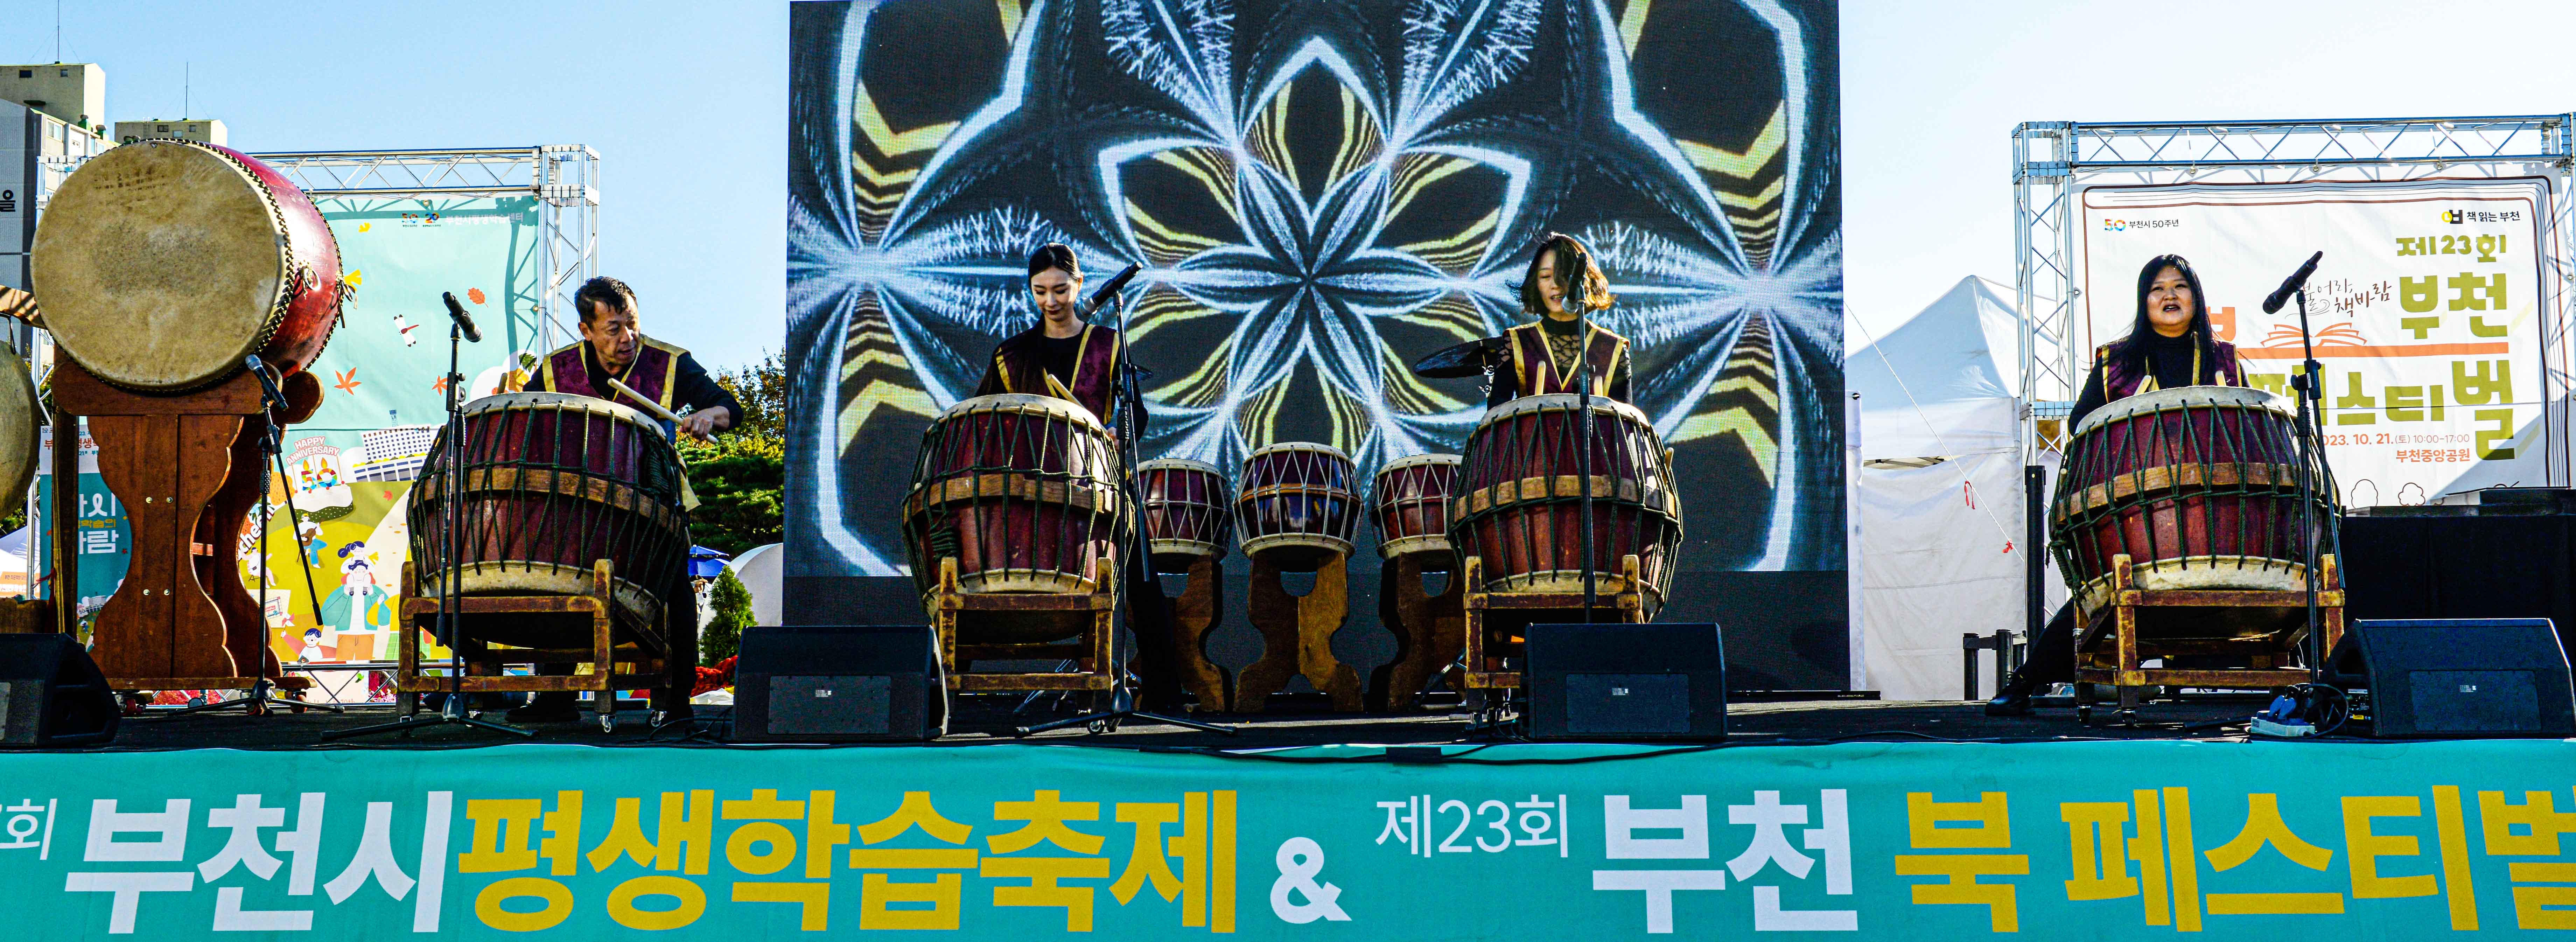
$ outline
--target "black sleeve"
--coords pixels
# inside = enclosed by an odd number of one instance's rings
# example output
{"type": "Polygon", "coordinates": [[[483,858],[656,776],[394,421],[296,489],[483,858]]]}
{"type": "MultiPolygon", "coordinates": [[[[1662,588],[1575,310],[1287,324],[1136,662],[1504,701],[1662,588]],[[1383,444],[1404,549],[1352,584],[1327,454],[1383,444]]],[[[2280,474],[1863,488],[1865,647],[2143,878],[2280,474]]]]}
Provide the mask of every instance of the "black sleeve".
{"type": "Polygon", "coordinates": [[[1506,363],[1495,365],[1487,371],[1489,383],[1486,405],[1489,409],[1498,407],[1510,401],[1517,396],[1516,379],[1514,371],[1506,363]]]}
{"type": "Polygon", "coordinates": [[[721,406],[729,410],[731,422],[738,424],[744,419],[743,410],[734,396],[717,383],[691,353],[681,353],[677,367],[673,397],[674,404],[703,411],[721,406]]]}
{"type": "Polygon", "coordinates": [[[2106,404],[2103,364],[2097,361],[2091,369],[2068,418],[2064,433],[2070,435],[2089,413],[2106,404]]]}
{"type": "Polygon", "coordinates": [[[1000,368],[1000,359],[998,355],[987,358],[987,368],[978,384],[975,396],[993,395],[1000,394],[1006,391],[1000,368]]]}
{"type": "Polygon", "coordinates": [[[1632,404],[1631,387],[1632,373],[1631,358],[1623,354],[1614,367],[1611,382],[1607,388],[1607,393],[1610,398],[1621,403],[1632,404]]]}

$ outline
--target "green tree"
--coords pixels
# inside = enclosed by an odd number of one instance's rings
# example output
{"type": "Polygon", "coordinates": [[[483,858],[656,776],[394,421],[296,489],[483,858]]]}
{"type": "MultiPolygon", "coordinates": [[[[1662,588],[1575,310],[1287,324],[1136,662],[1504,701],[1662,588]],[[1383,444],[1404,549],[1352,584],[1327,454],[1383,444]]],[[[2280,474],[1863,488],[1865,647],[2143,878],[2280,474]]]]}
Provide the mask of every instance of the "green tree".
{"type": "Polygon", "coordinates": [[[708,666],[714,666],[737,652],[742,631],[756,623],[752,605],[752,595],[728,566],[716,579],[710,593],[713,617],[699,640],[702,662],[708,666]]]}
{"type": "Polygon", "coordinates": [[[708,445],[684,440],[679,450],[700,505],[692,517],[692,536],[698,544],[732,554],[783,539],[784,434],[787,385],[784,360],[778,353],[764,353],[760,362],[715,372],[715,381],[734,395],[743,408],[735,423],[708,445]]]}

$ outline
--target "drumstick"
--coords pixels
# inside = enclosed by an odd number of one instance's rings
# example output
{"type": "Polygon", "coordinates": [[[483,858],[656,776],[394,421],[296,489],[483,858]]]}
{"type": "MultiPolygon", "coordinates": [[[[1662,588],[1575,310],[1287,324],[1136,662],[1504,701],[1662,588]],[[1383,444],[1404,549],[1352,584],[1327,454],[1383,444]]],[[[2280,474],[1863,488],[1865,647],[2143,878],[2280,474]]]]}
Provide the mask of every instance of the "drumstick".
{"type": "Polygon", "coordinates": [[[662,407],[655,401],[638,393],[615,378],[609,377],[606,382],[616,393],[621,393],[638,403],[642,409],[658,419],[672,423],[676,426],[682,421],[678,415],[662,407]]]}
{"type": "MultiPolygon", "coordinates": [[[[680,418],[651,399],[643,396],[613,377],[608,377],[606,381],[613,391],[623,394],[641,405],[643,409],[658,419],[672,423],[676,429],[680,422],[680,418]]],[[[687,478],[684,474],[680,480],[682,504],[684,510],[694,511],[701,504],[687,478]]],[[[699,435],[700,440],[713,441],[708,436],[699,435]]]]}

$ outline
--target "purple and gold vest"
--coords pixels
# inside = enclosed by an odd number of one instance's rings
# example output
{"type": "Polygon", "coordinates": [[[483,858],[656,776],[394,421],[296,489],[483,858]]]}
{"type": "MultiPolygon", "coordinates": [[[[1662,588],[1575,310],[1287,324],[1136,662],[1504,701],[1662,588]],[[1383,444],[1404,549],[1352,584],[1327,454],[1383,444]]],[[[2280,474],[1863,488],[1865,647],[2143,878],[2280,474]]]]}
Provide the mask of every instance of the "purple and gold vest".
{"type": "Polygon", "coordinates": [[[1070,383],[1059,381],[1046,369],[1046,343],[1042,325],[1006,339],[995,348],[992,375],[999,380],[998,389],[990,381],[977,391],[978,395],[1009,393],[1043,395],[1069,400],[1084,407],[1105,424],[1110,422],[1117,362],[1118,336],[1113,328],[1086,325],[1081,336],[1070,383]]]}
{"type": "MultiPolygon", "coordinates": [[[[1559,374],[1542,326],[1536,322],[1513,327],[1505,333],[1510,342],[1517,396],[1579,392],[1572,376],[1559,374]]],[[[1616,334],[1587,323],[1584,350],[1585,359],[1589,362],[1591,392],[1597,396],[1607,396],[1619,364],[1627,355],[1628,340],[1616,334]]]]}
{"type": "MultiPolygon", "coordinates": [[[[2152,371],[2141,362],[2140,368],[2132,368],[2124,357],[2116,356],[2117,343],[2103,345],[2097,348],[2097,363],[2101,364],[2104,402],[2116,401],[2138,393],[2151,377],[2152,371]]],[[[2234,345],[2223,341],[2217,341],[2212,343],[2216,353],[2214,371],[2209,365],[2197,365],[2193,377],[2196,384],[2204,376],[2215,379],[2214,386],[2245,386],[2234,345]]]]}
{"type": "MultiPolygon", "coordinates": [[[[639,338],[639,348],[635,361],[618,381],[666,410],[672,409],[677,367],[683,350],[646,338],[639,338]]],[[[586,341],[578,341],[549,353],[536,380],[539,390],[591,396],[635,408],[641,407],[634,399],[609,389],[593,389],[585,362],[586,341]]]]}

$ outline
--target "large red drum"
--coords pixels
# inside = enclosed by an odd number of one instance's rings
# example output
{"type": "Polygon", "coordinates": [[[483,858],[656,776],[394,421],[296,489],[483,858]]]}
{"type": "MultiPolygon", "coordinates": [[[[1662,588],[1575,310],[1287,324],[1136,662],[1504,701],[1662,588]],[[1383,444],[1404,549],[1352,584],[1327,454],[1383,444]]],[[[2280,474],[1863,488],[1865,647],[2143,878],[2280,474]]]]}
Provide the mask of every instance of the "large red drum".
{"type": "Polygon", "coordinates": [[[1231,488],[1220,470],[1211,464],[1184,459],[1168,458],[1138,462],[1136,474],[1150,557],[1157,572],[1186,573],[1195,561],[1218,559],[1225,555],[1230,521],[1231,488]]]}
{"type": "Polygon", "coordinates": [[[1247,459],[1235,505],[1236,525],[1244,553],[1290,572],[1314,571],[1333,557],[1351,552],[1361,511],[1359,498],[1352,486],[1357,471],[1351,459],[1337,448],[1319,443],[1289,442],[1258,448],[1247,459]]]}
{"type": "Polygon", "coordinates": [[[2246,387],[2192,386],[2146,393],[2111,402],[2087,416],[2070,438],[2052,508],[2054,548],[2063,574],[2088,613],[2107,604],[2113,556],[2131,556],[2133,578],[2140,589],[2232,589],[2292,591],[2305,589],[2304,554],[2333,513],[2333,489],[2320,477],[2311,480],[2315,515],[2303,524],[2294,423],[2287,399],[2246,387]]]}
{"type": "Polygon", "coordinates": [[[1461,460],[1456,454],[1424,454],[1395,459],[1384,464],[1376,476],[1371,493],[1372,515],[1380,535],[1380,556],[1389,559],[1408,556],[1418,557],[1429,571],[1446,571],[1455,557],[1449,536],[1450,502],[1461,460]]]}
{"type": "MultiPolygon", "coordinates": [[[[462,407],[463,438],[454,459],[462,463],[461,530],[452,542],[446,521],[450,505],[449,455],[443,430],[409,496],[408,522],[420,591],[429,598],[444,597],[449,571],[459,569],[461,595],[587,594],[596,559],[612,561],[614,613],[623,625],[660,638],[664,602],[685,591],[688,520],[682,505],[684,470],[655,419],[601,399],[561,393],[525,392],[484,397],[462,407]]],[[[491,636],[480,639],[518,645],[522,638],[491,636]]]]}
{"type": "MultiPolygon", "coordinates": [[[[1460,555],[1480,557],[1484,584],[1470,588],[1490,592],[1581,593],[1586,561],[1582,559],[1580,406],[1577,394],[1524,396],[1489,411],[1469,438],[1452,507],[1451,536],[1460,555]]],[[[1622,558],[1638,556],[1640,591],[1649,616],[1662,604],[1682,534],[1681,508],[1667,456],[1652,425],[1635,407],[1597,396],[1591,398],[1591,490],[1595,547],[1588,567],[1595,573],[1596,591],[1605,595],[1625,590],[1622,558]]]]}
{"type": "Polygon", "coordinates": [[[964,399],[941,414],[924,434],[912,488],[901,506],[916,581],[926,600],[935,587],[943,558],[957,561],[959,591],[971,593],[1086,593],[1101,590],[1098,565],[1113,558],[1122,524],[1116,451],[1106,430],[1086,409],[1066,400],[1030,394],[1001,394],[964,399]]]}
{"type": "Polygon", "coordinates": [[[247,354],[288,373],[304,368],[325,347],[344,296],[340,258],[330,229],[307,195],[267,165],[227,148],[181,141],[155,140],[123,145],[85,162],[53,196],[37,231],[31,271],[48,327],[67,354],[105,382],[144,391],[182,391],[208,385],[241,369],[247,354]]]}

